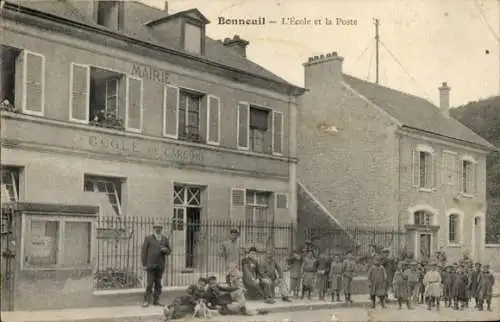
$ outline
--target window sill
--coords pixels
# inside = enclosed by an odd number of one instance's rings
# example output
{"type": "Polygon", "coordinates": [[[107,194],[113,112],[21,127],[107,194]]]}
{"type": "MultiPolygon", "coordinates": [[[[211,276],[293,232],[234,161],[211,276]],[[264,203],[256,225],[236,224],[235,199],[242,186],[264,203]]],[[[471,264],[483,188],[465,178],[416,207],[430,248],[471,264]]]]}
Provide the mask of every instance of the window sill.
{"type": "Polygon", "coordinates": [[[436,189],[426,188],[419,188],[418,190],[421,192],[431,193],[436,191],[436,189]]]}
{"type": "Polygon", "coordinates": [[[462,246],[462,244],[458,243],[448,243],[447,247],[450,248],[461,248],[462,246]]]}
{"type": "Polygon", "coordinates": [[[460,197],[467,198],[474,198],[474,195],[466,193],[461,192],[460,195],[460,197]]]}
{"type": "Polygon", "coordinates": [[[66,267],[37,267],[31,266],[27,267],[26,266],[22,267],[21,271],[30,272],[36,271],[37,272],[46,272],[71,271],[92,271],[94,267],[90,266],[86,266],[66,267]]]}

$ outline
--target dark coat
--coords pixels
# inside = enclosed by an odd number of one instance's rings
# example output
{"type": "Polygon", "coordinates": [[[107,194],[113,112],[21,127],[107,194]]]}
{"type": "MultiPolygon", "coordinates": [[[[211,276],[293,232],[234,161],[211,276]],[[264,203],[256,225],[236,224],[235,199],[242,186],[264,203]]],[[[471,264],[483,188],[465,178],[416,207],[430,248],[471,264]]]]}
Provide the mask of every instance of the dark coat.
{"type": "Polygon", "coordinates": [[[370,295],[375,296],[385,296],[386,294],[387,278],[387,274],[383,266],[374,265],[369,268],[368,275],[369,287],[370,295]]]}
{"type": "Polygon", "coordinates": [[[481,272],[482,271],[474,269],[470,275],[469,286],[470,295],[473,297],[477,296],[476,295],[478,284],[479,274],[480,276],[481,272]]]}
{"type": "Polygon", "coordinates": [[[452,291],[452,296],[457,299],[461,301],[466,301],[467,299],[467,293],[468,279],[467,275],[465,273],[461,274],[455,274],[453,286],[452,291]]]}
{"type": "Polygon", "coordinates": [[[446,298],[451,298],[452,294],[453,287],[455,274],[450,272],[446,272],[446,271],[442,273],[443,295],[446,298]]]}
{"type": "Polygon", "coordinates": [[[387,274],[387,285],[389,286],[391,282],[392,284],[394,274],[397,268],[397,266],[396,261],[392,258],[385,258],[387,259],[382,259],[382,265],[385,269],[387,274]]]}
{"type": "Polygon", "coordinates": [[[394,275],[392,285],[394,293],[394,296],[398,299],[407,300],[409,296],[409,288],[408,275],[404,274],[404,272],[397,270],[394,275]]]}
{"type": "Polygon", "coordinates": [[[274,259],[275,258],[268,259],[270,258],[265,258],[267,259],[264,259],[261,265],[263,275],[274,281],[283,277],[283,272],[280,266],[274,259]]]}
{"type": "Polygon", "coordinates": [[[487,273],[481,272],[479,275],[478,279],[477,290],[477,297],[482,300],[490,300],[492,296],[493,284],[494,286],[495,281],[494,277],[491,273],[487,273]]]}
{"type": "Polygon", "coordinates": [[[163,270],[165,267],[165,256],[169,255],[172,250],[168,238],[162,234],[160,240],[157,240],[155,236],[152,234],[145,238],[142,246],[141,257],[143,266],[149,269],[159,268],[163,270]],[[162,252],[162,248],[166,248],[166,250],[162,252]]]}
{"type": "Polygon", "coordinates": [[[298,253],[296,254],[291,254],[287,259],[287,264],[289,268],[290,274],[292,278],[296,278],[300,277],[301,273],[302,258],[298,253]]]}
{"type": "Polygon", "coordinates": [[[204,296],[205,300],[213,306],[222,305],[228,305],[234,302],[231,293],[239,289],[235,287],[227,287],[216,284],[214,285],[210,285],[208,286],[204,296]]]}

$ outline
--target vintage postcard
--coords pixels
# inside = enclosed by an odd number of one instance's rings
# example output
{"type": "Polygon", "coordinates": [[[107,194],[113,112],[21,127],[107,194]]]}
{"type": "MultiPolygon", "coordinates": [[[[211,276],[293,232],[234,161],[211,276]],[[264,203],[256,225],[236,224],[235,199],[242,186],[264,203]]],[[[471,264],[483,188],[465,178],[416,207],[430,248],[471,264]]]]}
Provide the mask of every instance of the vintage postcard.
{"type": "Polygon", "coordinates": [[[495,321],[500,317],[500,0],[146,0],[0,0],[1,322],[86,321],[414,321],[495,321]]]}

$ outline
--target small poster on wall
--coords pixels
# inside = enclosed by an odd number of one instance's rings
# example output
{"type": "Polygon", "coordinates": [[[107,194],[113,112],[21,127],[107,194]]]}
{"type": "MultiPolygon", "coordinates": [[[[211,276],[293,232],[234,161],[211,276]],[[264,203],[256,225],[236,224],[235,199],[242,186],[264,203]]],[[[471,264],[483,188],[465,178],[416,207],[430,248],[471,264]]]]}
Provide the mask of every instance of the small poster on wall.
{"type": "Polygon", "coordinates": [[[31,256],[34,258],[43,258],[50,257],[53,247],[54,241],[52,237],[46,236],[32,236],[31,243],[31,256]]]}

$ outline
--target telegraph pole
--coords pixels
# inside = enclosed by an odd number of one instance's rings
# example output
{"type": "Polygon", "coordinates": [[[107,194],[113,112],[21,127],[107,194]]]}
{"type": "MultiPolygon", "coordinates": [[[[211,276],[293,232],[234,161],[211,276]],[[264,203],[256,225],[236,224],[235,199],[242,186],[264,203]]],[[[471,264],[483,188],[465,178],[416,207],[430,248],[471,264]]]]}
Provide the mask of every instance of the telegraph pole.
{"type": "Polygon", "coordinates": [[[379,84],[379,38],[380,40],[379,33],[379,28],[380,22],[378,18],[374,18],[375,29],[375,33],[376,53],[376,84],[379,84]]]}

